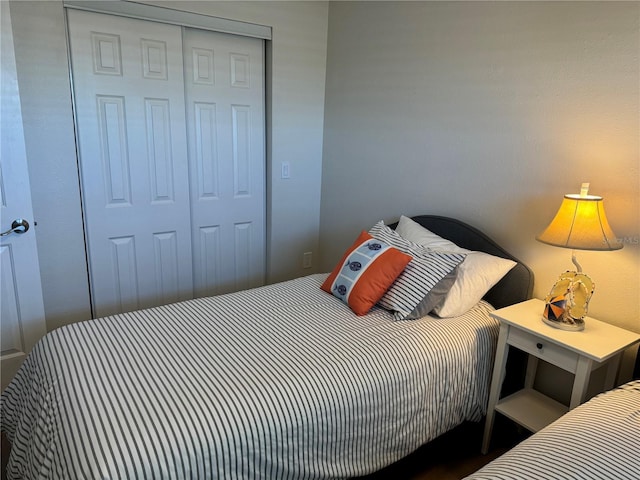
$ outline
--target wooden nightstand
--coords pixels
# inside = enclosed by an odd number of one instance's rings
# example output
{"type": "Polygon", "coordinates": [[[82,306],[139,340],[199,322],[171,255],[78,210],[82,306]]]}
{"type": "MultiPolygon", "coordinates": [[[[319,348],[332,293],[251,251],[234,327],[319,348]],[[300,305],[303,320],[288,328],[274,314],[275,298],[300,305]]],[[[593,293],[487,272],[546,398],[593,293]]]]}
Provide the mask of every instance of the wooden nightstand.
{"type": "Polygon", "coordinates": [[[494,311],[491,315],[501,322],[488,405],[482,448],[482,453],[487,454],[496,411],[500,413],[531,431],[536,432],[585,401],[586,391],[592,371],[606,363],[607,367],[604,390],[613,388],[623,350],[640,341],[640,335],[591,318],[585,318],[585,330],[578,332],[556,329],[543,323],[541,319],[544,307],[543,300],[533,299],[494,311]],[[574,382],[569,406],[564,405],[533,389],[538,360],[543,360],[574,374],[574,382]],[[529,354],[525,380],[523,389],[502,399],[500,397],[510,345],[529,354]]]}

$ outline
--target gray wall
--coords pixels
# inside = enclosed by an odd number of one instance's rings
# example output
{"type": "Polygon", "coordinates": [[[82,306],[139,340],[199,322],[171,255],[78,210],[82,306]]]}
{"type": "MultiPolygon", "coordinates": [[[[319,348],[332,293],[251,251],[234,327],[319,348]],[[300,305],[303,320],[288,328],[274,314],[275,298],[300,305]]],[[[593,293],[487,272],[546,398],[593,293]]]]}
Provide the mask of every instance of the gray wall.
{"type": "Polygon", "coordinates": [[[61,325],[90,318],[90,307],[75,146],[63,9],[60,1],[41,2],[21,1],[11,3],[11,12],[19,87],[20,91],[26,150],[31,184],[34,219],[37,223],[36,230],[46,321],[49,330],[61,325]]]}
{"type": "Polygon", "coordinates": [[[560,272],[572,268],[570,251],[535,242],[535,237],[552,219],[565,193],[578,193],[582,181],[592,182],[590,193],[602,195],[614,233],[627,239],[623,250],[612,252],[578,252],[581,264],[597,285],[590,312],[592,316],[640,332],[640,156],[639,87],[640,3],[627,2],[331,2],[329,19],[320,237],[323,249],[322,268],[329,271],[356,234],[381,219],[392,222],[401,215],[440,214],[459,218],[483,230],[533,268],[536,278],[534,296],[544,297],[560,272]]]}
{"type": "MultiPolygon", "coordinates": [[[[318,253],[318,242],[328,7],[328,2],[146,2],[147,3],[273,27],[273,39],[270,43],[270,107],[268,153],[268,281],[272,282],[310,273],[302,268],[302,253],[308,251],[318,253]],[[286,181],[279,178],[281,161],[290,161],[292,177],[286,181]]],[[[11,2],[11,14],[15,40],[15,46],[35,218],[47,325],[49,329],[90,317],[90,311],[77,173],[63,7],[61,0],[37,2],[23,0],[11,2]]]]}

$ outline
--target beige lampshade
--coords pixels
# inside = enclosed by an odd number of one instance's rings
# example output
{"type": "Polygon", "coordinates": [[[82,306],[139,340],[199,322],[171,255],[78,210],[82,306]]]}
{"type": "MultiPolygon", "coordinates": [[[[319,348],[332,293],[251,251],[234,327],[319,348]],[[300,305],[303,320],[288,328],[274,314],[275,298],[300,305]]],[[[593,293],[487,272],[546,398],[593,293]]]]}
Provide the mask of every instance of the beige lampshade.
{"type": "Polygon", "coordinates": [[[609,225],[604,209],[602,197],[583,194],[567,194],[553,220],[541,234],[536,237],[541,242],[556,246],[582,250],[616,250],[622,248],[622,243],[617,241],[615,235],[609,225]]]}

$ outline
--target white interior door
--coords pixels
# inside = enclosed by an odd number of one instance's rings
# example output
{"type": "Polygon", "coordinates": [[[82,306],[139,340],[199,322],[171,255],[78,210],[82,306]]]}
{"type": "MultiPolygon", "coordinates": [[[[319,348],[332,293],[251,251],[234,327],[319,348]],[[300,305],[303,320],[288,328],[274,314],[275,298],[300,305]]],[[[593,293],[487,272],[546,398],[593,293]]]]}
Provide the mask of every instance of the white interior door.
{"type": "Polygon", "coordinates": [[[183,37],[189,154],[191,169],[192,220],[194,255],[194,284],[196,297],[210,295],[264,285],[265,257],[265,170],[264,49],[262,40],[194,29],[185,28],[183,37]]]}
{"type": "Polygon", "coordinates": [[[25,219],[31,227],[23,233],[10,233],[0,237],[0,260],[1,388],[5,388],[34,344],[46,333],[46,329],[41,284],[31,200],[31,195],[25,149],[20,100],[16,71],[11,22],[8,2],[0,2],[1,35],[0,70],[0,145],[0,232],[10,231],[15,219],[25,219]]]}
{"type": "Polygon", "coordinates": [[[68,18],[79,151],[93,309],[96,317],[192,298],[193,290],[189,184],[186,138],[181,28],[173,25],[73,10],[68,10],[68,18]]]}

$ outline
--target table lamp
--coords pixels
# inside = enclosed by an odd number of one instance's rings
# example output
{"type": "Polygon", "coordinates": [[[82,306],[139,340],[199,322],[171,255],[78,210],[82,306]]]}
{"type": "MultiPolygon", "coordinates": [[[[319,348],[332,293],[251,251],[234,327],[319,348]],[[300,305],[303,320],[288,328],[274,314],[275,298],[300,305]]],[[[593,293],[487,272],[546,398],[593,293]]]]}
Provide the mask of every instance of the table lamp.
{"type": "Polygon", "coordinates": [[[553,219],[543,232],[536,237],[537,241],[556,246],[573,249],[572,259],[577,271],[568,271],[562,274],[545,299],[545,307],[542,318],[545,323],[556,328],[573,331],[584,330],[584,318],[587,313],[589,302],[596,287],[591,278],[582,272],[582,268],[577,260],[575,250],[617,250],[622,248],[622,243],[617,241],[605,214],[602,197],[588,194],[589,183],[583,183],[580,194],[566,194],[558,211],[553,219]]]}

